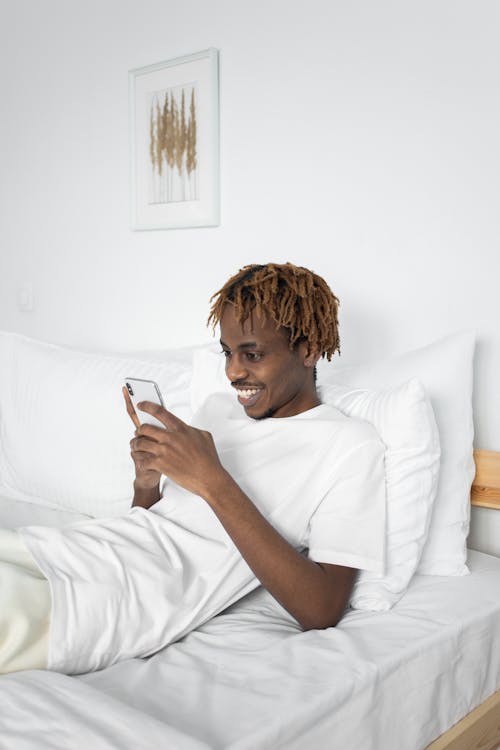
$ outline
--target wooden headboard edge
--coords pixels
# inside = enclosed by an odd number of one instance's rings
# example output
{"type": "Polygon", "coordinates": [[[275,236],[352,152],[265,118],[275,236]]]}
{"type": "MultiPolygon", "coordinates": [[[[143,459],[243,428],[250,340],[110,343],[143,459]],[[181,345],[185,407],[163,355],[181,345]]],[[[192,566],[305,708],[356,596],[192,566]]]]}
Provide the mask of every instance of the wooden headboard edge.
{"type": "Polygon", "coordinates": [[[500,452],[496,451],[480,450],[474,450],[474,459],[476,467],[476,473],[471,490],[471,504],[475,506],[500,510],[500,452]]]}

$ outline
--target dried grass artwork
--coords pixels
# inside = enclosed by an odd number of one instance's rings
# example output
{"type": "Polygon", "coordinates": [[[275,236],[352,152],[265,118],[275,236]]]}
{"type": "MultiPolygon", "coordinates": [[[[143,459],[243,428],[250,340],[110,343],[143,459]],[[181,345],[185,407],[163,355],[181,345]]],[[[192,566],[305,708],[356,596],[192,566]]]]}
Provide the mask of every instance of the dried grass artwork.
{"type": "Polygon", "coordinates": [[[173,229],[218,226],[220,221],[219,150],[219,63],[218,50],[211,48],[202,51],[135,69],[129,71],[131,168],[131,225],[134,230],[173,229]]]}
{"type": "Polygon", "coordinates": [[[198,200],[196,86],[193,84],[172,88],[162,91],[153,92],[150,99],[149,118],[150,127],[149,138],[150,168],[150,180],[149,203],[154,204],[198,200]]]}

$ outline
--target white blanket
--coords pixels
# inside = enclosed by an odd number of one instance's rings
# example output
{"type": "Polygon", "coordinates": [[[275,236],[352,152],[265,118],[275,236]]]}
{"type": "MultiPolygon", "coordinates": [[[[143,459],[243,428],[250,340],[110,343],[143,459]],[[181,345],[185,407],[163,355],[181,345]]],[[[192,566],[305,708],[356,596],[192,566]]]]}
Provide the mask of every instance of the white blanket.
{"type": "MultiPolygon", "coordinates": [[[[149,656],[202,624],[256,587],[257,579],[206,501],[169,481],[162,499],[149,510],[134,507],[124,516],[83,521],[63,530],[29,525],[19,529],[25,543],[50,583],[52,602],[48,660],[49,669],[67,674],[77,674],[106,667],[124,659],[149,656]]],[[[385,547],[385,508],[384,447],[371,424],[345,417],[335,408],[324,404],[286,419],[249,420],[234,399],[216,393],[200,410],[196,423],[212,432],[222,463],[269,521],[298,551],[307,549],[314,560],[378,572],[383,571],[385,547]]]]}
{"type": "MultiPolygon", "coordinates": [[[[50,672],[25,672],[0,678],[0,750],[139,750],[216,748],[230,750],[329,750],[333,747],[366,750],[420,750],[500,687],[500,560],[480,553],[470,552],[471,576],[447,578],[416,576],[406,597],[389,613],[349,612],[337,629],[303,633],[282,608],[260,588],[194,632],[149,659],[131,659],[99,672],[73,678],[50,672]]],[[[16,524],[16,508],[0,505],[0,522],[16,524]]],[[[68,520],[51,511],[50,523],[68,520]]]]}

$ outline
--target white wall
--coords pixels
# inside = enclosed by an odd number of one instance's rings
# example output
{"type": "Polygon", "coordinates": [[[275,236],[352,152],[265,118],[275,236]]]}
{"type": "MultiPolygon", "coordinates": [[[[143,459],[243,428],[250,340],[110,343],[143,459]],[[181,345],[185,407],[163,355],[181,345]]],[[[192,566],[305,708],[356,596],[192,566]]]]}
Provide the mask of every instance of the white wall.
{"type": "Polygon", "coordinates": [[[342,300],[343,361],[359,361],[414,348],[457,329],[474,327],[478,333],[476,396],[477,447],[500,450],[499,213],[500,133],[500,5],[494,0],[295,0],[6,0],[0,0],[1,156],[0,209],[0,326],[52,341],[108,349],[154,348],[198,343],[209,337],[204,328],[210,294],[244,263],[287,259],[310,267],[325,276],[342,300]],[[128,70],[212,46],[219,48],[221,59],[221,138],[222,224],[219,228],[142,232],[129,230],[128,70]],[[36,307],[31,314],[18,311],[15,294],[24,282],[32,282],[36,307]]]}

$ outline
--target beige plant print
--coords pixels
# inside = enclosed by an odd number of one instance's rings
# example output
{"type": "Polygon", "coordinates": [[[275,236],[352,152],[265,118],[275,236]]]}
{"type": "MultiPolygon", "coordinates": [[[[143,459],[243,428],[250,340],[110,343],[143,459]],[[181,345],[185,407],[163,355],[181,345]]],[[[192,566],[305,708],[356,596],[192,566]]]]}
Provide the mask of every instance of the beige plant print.
{"type": "Polygon", "coordinates": [[[194,83],[151,93],[150,99],[150,109],[149,116],[150,130],[149,137],[150,171],[149,204],[160,204],[198,200],[198,165],[197,142],[196,92],[194,83]]]}

